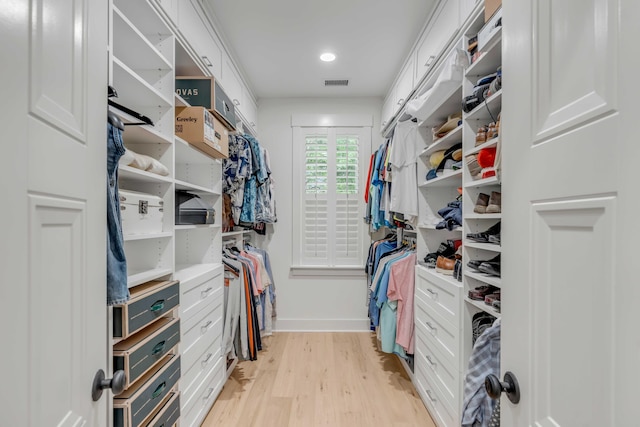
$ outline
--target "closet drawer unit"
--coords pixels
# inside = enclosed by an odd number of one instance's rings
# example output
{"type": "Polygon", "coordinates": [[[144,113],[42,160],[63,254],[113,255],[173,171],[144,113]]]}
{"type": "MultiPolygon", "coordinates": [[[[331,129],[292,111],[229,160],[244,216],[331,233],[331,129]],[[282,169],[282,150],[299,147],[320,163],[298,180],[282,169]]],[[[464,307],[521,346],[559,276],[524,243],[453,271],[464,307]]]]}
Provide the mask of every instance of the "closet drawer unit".
{"type": "Polygon", "coordinates": [[[461,305],[460,300],[461,286],[455,286],[438,277],[434,277],[421,267],[416,267],[416,292],[426,303],[429,308],[439,314],[453,326],[460,327],[461,317],[461,305]]]}
{"type": "Polygon", "coordinates": [[[174,393],[169,393],[168,399],[166,403],[155,410],[150,421],[143,426],[145,427],[167,427],[174,426],[178,421],[180,417],[180,394],[176,392],[174,393]]]}
{"type": "Polygon", "coordinates": [[[221,357],[221,336],[219,336],[199,357],[192,366],[187,366],[183,359],[183,365],[182,370],[184,373],[181,379],[180,386],[180,390],[187,395],[191,396],[197,387],[215,366],[217,362],[221,357]]]}
{"type": "Polygon", "coordinates": [[[457,427],[461,424],[456,410],[447,403],[442,397],[442,393],[421,368],[416,366],[416,371],[414,377],[414,383],[418,392],[429,411],[431,416],[439,427],[457,427]]]}
{"type": "Polygon", "coordinates": [[[125,338],[133,334],[150,323],[165,315],[179,305],[179,281],[152,281],[135,287],[130,290],[131,298],[128,302],[122,305],[114,306],[113,311],[113,332],[114,338],[125,338]]]}
{"type": "Polygon", "coordinates": [[[209,346],[215,341],[219,341],[223,331],[223,302],[221,297],[196,316],[188,321],[183,322],[182,333],[182,342],[180,348],[184,366],[186,370],[199,360],[209,346]]]}
{"type": "Polygon", "coordinates": [[[181,419],[181,427],[198,427],[215,401],[224,383],[226,372],[222,357],[208,374],[200,385],[190,397],[183,393],[184,399],[182,410],[183,415],[181,419]]]}
{"type": "Polygon", "coordinates": [[[135,427],[141,425],[154,411],[162,402],[179,380],[180,376],[180,357],[176,355],[167,355],[162,359],[162,363],[158,364],[155,368],[145,374],[138,383],[114,398],[113,408],[114,414],[114,427],[135,427]]]}
{"type": "Polygon", "coordinates": [[[416,335],[423,334],[430,343],[438,348],[446,358],[450,358],[455,361],[459,356],[459,342],[460,330],[453,327],[438,314],[427,308],[427,304],[416,294],[415,317],[416,335]]]}
{"type": "Polygon", "coordinates": [[[113,350],[114,370],[124,370],[126,374],[126,388],[135,382],[141,377],[154,365],[174,348],[180,341],[180,319],[162,318],[141,331],[114,345],[113,350]]]}
{"type": "Polygon", "coordinates": [[[180,316],[183,321],[190,319],[207,305],[213,302],[223,291],[223,267],[221,264],[219,267],[199,277],[185,281],[181,281],[181,293],[180,316]]]}
{"type": "Polygon", "coordinates": [[[446,360],[433,346],[429,346],[422,334],[416,336],[415,355],[414,363],[421,366],[431,381],[435,383],[442,393],[442,396],[452,408],[458,407],[458,401],[460,394],[460,388],[461,384],[459,371],[451,360],[446,360]]]}

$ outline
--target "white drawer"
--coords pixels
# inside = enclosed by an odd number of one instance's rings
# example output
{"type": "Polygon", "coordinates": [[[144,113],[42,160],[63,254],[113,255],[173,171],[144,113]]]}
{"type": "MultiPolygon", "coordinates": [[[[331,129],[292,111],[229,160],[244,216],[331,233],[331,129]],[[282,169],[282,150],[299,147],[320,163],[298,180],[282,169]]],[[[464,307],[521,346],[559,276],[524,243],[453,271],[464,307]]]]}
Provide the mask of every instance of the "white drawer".
{"type": "Polygon", "coordinates": [[[218,298],[211,306],[207,306],[200,314],[187,321],[183,322],[182,337],[180,347],[184,368],[189,369],[203,355],[205,351],[214,341],[219,340],[222,334],[223,324],[223,309],[222,298],[218,298]]]}
{"type": "Polygon", "coordinates": [[[458,362],[445,359],[442,355],[426,342],[422,333],[416,337],[415,354],[415,365],[419,365],[433,383],[437,385],[445,399],[452,408],[457,408],[459,405],[459,400],[461,383],[459,370],[456,368],[457,364],[451,362],[458,362]]]}
{"type": "MultiPolygon", "coordinates": [[[[182,370],[183,374],[180,380],[180,389],[183,393],[183,395],[191,395],[216,364],[221,357],[221,335],[219,335],[199,357],[195,361],[192,366],[183,365],[182,370]]],[[[202,342],[209,343],[208,341],[202,340],[197,341],[202,342]]]]}
{"type": "Polygon", "coordinates": [[[194,279],[181,281],[180,288],[181,293],[180,300],[180,317],[184,322],[197,313],[206,305],[212,302],[216,297],[216,291],[223,291],[223,266],[220,267],[194,279]]]}
{"type": "Polygon", "coordinates": [[[416,291],[427,304],[431,308],[454,326],[460,327],[461,319],[461,299],[460,295],[462,286],[456,286],[451,284],[427,271],[419,265],[416,269],[416,291]]]}
{"type": "Polygon", "coordinates": [[[219,359],[217,364],[211,370],[200,385],[191,396],[184,396],[185,405],[182,410],[183,416],[181,419],[181,427],[198,427],[210,409],[218,395],[224,384],[226,371],[225,369],[226,365],[222,359],[219,359]]]}
{"type": "Polygon", "coordinates": [[[416,366],[416,370],[414,376],[414,383],[419,394],[433,419],[439,427],[458,427],[460,424],[460,417],[454,409],[450,407],[448,403],[442,398],[442,394],[438,387],[434,385],[422,369],[416,366]]]}
{"type": "Polygon", "coordinates": [[[416,293],[415,300],[415,313],[416,335],[423,334],[426,338],[428,343],[435,345],[443,354],[447,358],[454,360],[459,357],[460,339],[460,330],[452,326],[447,322],[440,315],[429,309],[429,306],[416,293]]]}

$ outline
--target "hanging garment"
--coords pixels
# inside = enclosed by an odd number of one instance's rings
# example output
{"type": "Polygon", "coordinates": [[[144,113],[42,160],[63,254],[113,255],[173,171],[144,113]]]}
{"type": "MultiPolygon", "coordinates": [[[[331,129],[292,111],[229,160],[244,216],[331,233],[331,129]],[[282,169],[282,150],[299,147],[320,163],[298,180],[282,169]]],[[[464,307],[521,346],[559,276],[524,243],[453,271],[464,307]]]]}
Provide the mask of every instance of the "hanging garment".
{"type": "Polygon", "coordinates": [[[464,394],[461,427],[468,427],[480,426],[487,427],[495,406],[495,401],[488,396],[484,384],[486,376],[490,374],[500,376],[500,340],[501,322],[498,318],[491,327],[486,330],[477,340],[472,351],[464,384],[464,394]]]}
{"type": "Polygon", "coordinates": [[[118,188],[118,163],[121,156],[125,153],[125,149],[121,130],[109,123],[107,127],[107,229],[108,233],[107,240],[107,305],[113,305],[122,304],[129,300],[130,296],[127,284],[127,266],[124,247],[118,188]]]}
{"type": "Polygon", "coordinates": [[[395,301],[397,305],[396,315],[397,317],[397,323],[395,337],[395,343],[401,346],[410,354],[414,354],[414,314],[415,268],[417,256],[415,252],[410,254],[406,257],[393,263],[390,270],[387,297],[390,301],[395,301]]]}
{"type": "Polygon", "coordinates": [[[391,165],[391,169],[393,178],[393,185],[390,192],[390,203],[389,210],[395,212],[403,214],[406,221],[415,225],[418,214],[418,205],[416,161],[419,151],[418,124],[411,121],[397,123],[391,144],[389,161],[391,165]]]}
{"type": "Polygon", "coordinates": [[[233,222],[239,225],[244,199],[245,181],[251,176],[252,170],[252,158],[248,141],[240,136],[234,135],[229,135],[229,154],[228,158],[223,160],[223,193],[228,194],[230,199],[233,222]]]}

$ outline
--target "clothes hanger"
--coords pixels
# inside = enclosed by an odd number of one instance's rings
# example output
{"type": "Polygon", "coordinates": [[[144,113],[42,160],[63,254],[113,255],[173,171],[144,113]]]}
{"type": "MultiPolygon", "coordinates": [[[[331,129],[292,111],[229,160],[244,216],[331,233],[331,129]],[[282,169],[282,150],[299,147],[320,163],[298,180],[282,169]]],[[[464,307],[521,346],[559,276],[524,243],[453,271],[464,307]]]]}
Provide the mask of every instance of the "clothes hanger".
{"type": "MultiPolygon", "coordinates": [[[[151,119],[129,108],[119,104],[112,100],[108,99],[108,105],[112,106],[123,112],[128,114],[141,121],[136,123],[123,123],[113,112],[109,112],[108,117],[109,122],[120,129],[124,131],[124,126],[133,126],[146,125],[155,126],[151,119]],[[116,118],[118,122],[114,121],[114,117],[116,118]],[[113,123],[118,123],[119,122],[120,126],[113,123]]],[[[108,87],[108,98],[116,97],[118,97],[117,91],[110,84],[108,87]]]]}

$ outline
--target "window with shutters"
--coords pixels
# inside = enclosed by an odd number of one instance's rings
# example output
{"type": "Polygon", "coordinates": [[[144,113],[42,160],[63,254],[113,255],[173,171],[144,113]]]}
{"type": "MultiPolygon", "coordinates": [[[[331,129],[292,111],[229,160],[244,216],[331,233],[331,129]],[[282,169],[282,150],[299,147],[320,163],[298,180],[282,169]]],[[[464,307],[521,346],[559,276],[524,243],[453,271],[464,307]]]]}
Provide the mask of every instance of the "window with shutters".
{"type": "Polygon", "coordinates": [[[362,266],[364,261],[364,236],[363,213],[364,205],[362,194],[364,183],[365,166],[363,161],[370,148],[370,130],[365,128],[298,128],[294,138],[294,159],[300,159],[299,168],[294,169],[294,191],[298,187],[294,209],[294,218],[298,209],[299,215],[294,225],[294,265],[331,267],[362,266]]]}

